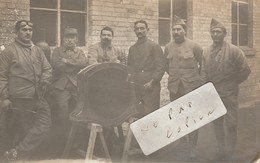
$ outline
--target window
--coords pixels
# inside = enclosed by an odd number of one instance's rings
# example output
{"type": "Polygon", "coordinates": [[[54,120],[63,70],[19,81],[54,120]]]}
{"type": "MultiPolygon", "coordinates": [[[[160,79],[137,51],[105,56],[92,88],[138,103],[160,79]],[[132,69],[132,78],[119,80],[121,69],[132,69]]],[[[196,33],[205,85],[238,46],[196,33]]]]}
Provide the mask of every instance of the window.
{"type": "Polygon", "coordinates": [[[85,39],[86,27],[85,25],[87,13],[86,11],[87,5],[87,0],[30,0],[30,19],[34,24],[34,28],[33,41],[36,42],[41,41],[45,41],[51,46],[60,46],[64,28],[69,27],[77,28],[78,30],[79,43],[77,44],[80,46],[85,46],[85,39]]]}
{"type": "Polygon", "coordinates": [[[186,21],[187,19],[187,0],[159,0],[159,44],[163,46],[170,42],[172,36],[171,31],[172,19],[173,21],[174,15],[176,15],[186,21]]]}
{"type": "Polygon", "coordinates": [[[248,21],[249,15],[248,4],[248,0],[233,0],[232,3],[232,44],[239,46],[248,46],[249,36],[249,25],[248,21]]]}

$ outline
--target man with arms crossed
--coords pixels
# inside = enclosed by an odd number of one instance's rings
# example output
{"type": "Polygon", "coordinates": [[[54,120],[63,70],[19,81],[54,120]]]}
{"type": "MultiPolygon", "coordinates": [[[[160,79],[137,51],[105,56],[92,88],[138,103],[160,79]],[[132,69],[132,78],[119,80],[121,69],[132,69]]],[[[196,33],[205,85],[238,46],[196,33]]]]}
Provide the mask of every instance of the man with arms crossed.
{"type": "Polygon", "coordinates": [[[53,83],[52,85],[53,89],[50,96],[54,101],[56,107],[53,107],[53,121],[55,129],[57,133],[56,138],[58,144],[57,147],[59,152],[62,152],[64,146],[68,135],[71,123],[69,119],[69,115],[75,108],[77,100],[77,73],[82,69],[87,66],[87,59],[84,53],[81,49],[77,47],[78,39],[78,32],[76,28],[68,27],[64,29],[63,45],[54,49],[50,62],[53,68],[54,74],[53,79],[53,83]]]}

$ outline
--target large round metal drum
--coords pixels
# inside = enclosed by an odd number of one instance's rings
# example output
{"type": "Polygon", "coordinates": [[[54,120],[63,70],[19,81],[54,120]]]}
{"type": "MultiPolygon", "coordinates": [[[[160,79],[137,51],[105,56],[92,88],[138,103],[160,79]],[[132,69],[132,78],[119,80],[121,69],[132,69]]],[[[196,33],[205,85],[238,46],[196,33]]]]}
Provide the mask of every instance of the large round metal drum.
{"type": "Polygon", "coordinates": [[[71,115],[72,119],[83,121],[87,121],[100,124],[104,126],[116,126],[128,119],[131,115],[135,114],[135,95],[133,86],[130,83],[126,82],[127,74],[127,70],[126,66],[121,64],[115,63],[103,63],[89,66],[82,70],[78,75],[78,100],[76,109],[71,115]]]}

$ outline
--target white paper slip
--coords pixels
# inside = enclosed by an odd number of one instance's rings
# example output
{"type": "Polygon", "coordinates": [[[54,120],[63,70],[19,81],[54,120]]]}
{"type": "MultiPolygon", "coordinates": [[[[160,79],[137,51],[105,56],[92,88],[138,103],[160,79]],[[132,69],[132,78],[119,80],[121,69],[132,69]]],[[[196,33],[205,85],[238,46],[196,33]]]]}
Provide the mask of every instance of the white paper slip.
{"type": "Polygon", "coordinates": [[[130,125],[130,127],[142,150],[145,155],[148,155],[158,150],[182,137],[186,135],[208,123],[224,115],[227,111],[214,86],[212,83],[208,83],[172,102],[155,111],[136,121],[130,125]]]}

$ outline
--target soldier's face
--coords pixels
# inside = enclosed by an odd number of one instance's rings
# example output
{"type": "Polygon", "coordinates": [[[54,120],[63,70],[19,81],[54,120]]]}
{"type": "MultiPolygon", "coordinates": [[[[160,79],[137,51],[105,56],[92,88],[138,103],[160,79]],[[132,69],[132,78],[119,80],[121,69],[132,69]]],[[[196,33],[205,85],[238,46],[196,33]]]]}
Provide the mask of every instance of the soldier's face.
{"type": "Polygon", "coordinates": [[[174,26],[173,26],[172,30],[172,34],[175,40],[175,41],[182,40],[184,39],[186,32],[182,26],[180,25],[176,25],[174,26]]]}
{"type": "Polygon", "coordinates": [[[144,23],[137,23],[134,28],[135,33],[138,38],[141,38],[146,37],[148,30],[148,29],[144,23]]]}
{"type": "Polygon", "coordinates": [[[63,40],[64,42],[64,46],[69,47],[75,47],[76,46],[78,41],[78,37],[75,35],[66,35],[66,37],[65,35],[63,40]]]}
{"type": "Polygon", "coordinates": [[[30,43],[32,38],[33,31],[31,26],[27,25],[22,27],[17,31],[17,35],[18,39],[25,43],[30,43]]]}
{"type": "Polygon", "coordinates": [[[215,28],[211,30],[211,37],[214,43],[217,44],[222,43],[226,35],[226,34],[222,28],[215,28]]]}
{"type": "Polygon", "coordinates": [[[100,37],[101,37],[101,42],[107,44],[111,43],[113,37],[112,32],[107,30],[103,30],[100,37]]]}

